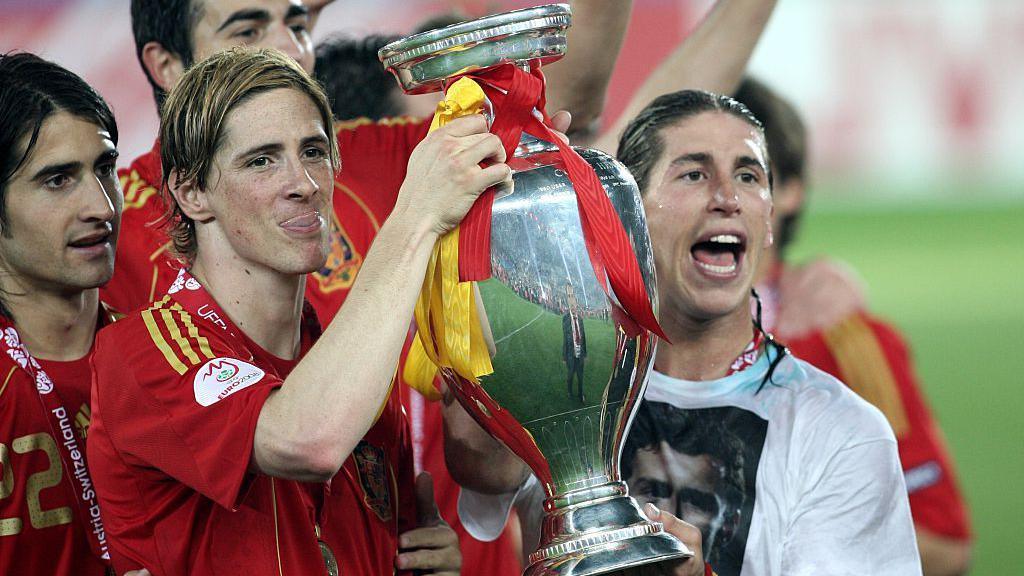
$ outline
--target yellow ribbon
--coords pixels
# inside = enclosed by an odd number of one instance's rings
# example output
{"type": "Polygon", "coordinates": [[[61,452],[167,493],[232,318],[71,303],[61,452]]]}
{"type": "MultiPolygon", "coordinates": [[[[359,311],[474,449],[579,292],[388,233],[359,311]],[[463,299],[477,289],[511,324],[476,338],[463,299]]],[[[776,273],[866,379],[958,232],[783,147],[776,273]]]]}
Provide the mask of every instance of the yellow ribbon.
{"type": "MultiPolygon", "coordinates": [[[[449,367],[468,381],[479,383],[479,377],[493,372],[489,354],[482,332],[477,311],[474,292],[474,282],[459,282],[459,228],[457,227],[437,242],[430,257],[422,288],[415,310],[417,333],[406,361],[403,376],[407,384],[432,401],[441,398],[433,383],[439,367],[449,367]]],[[[483,91],[477,83],[467,78],[461,78],[448,88],[445,99],[438,104],[430,129],[432,131],[461,116],[482,113],[486,99],[483,91]]]]}

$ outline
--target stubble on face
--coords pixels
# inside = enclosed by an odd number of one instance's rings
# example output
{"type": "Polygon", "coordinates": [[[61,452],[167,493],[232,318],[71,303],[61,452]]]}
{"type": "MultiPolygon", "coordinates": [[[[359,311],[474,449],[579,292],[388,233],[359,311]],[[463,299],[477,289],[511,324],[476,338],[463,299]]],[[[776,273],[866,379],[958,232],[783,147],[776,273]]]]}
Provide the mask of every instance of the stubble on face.
{"type": "Polygon", "coordinates": [[[660,131],[664,147],[662,155],[652,168],[650,181],[644,200],[658,271],[662,313],[670,321],[673,316],[685,323],[703,323],[734,314],[745,314],[750,289],[763,249],[770,241],[771,196],[768,181],[763,135],[746,121],[726,113],[706,111],[660,131]]]}
{"type": "MultiPolygon", "coordinates": [[[[113,273],[115,251],[123,199],[116,171],[117,151],[108,132],[92,122],[60,110],[44,121],[30,156],[9,181],[4,199],[6,218],[0,238],[0,265],[3,269],[5,290],[17,285],[22,290],[42,290],[62,293],[99,287],[109,281],[113,273]]],[[[21,146],[29,144],[27,135],[21,146]]]]}

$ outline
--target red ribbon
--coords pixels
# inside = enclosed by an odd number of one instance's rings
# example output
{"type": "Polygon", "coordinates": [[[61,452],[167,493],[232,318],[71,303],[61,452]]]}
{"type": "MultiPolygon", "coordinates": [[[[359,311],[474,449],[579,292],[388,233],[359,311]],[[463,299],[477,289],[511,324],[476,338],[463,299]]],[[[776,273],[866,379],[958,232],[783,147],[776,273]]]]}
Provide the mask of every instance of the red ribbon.
{"type": "MultiPolygon", "coordinates": [[[[481,86],[494,108],[494,120],[490,131],[500,138],[509,159],[513,157],[523,131],[555,144],[575,191],[584,238],[591,264],[602,287],[607,295],[609,283],[628,317],[666,341],[666,337],[653,312],[632,246],[618,216],[594,170],[584,159],[549,128],[550,120],[545,110],[544,78],[537,63],[532,63],[529,72],[510,64],[468,76],[481,86]],[[535,110],[540,112],[543,121],[533,114],[535,110]]],[[[459,267],[460,281],[480,281],[490,277],[490,228],[494,191],[490,189],[480,196],[460,225],[459,267]]],[[[627,328],[633,323],[622,322],[627,328]]]]}

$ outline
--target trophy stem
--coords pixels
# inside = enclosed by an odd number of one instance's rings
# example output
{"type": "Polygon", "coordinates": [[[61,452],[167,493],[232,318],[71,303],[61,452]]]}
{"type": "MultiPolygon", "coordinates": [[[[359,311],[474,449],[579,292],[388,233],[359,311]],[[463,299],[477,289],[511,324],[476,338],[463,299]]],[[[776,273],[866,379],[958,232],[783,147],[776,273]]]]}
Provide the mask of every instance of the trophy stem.
{"type": "Polygon", "coordinates": [[[678,540],[665,532],[661,524],[647,519],[634,499],[630,498],[624,482],[611,482],[594,487],[555,495],[546,500],[540,548],[530,556],[530,563],[523,576],[588,576],[602,574],[625,568],[693,556],[692,552],[678,540]]]}

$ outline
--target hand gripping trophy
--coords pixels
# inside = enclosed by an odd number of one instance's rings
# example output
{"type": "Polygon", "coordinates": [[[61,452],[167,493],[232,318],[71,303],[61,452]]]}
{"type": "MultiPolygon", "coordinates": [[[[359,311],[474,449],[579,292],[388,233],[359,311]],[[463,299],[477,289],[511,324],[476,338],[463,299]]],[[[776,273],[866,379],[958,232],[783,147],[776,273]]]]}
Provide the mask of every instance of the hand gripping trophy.
{"type": "Polygon", "coordinates": [[[505,444],[531,467],[547,492],[540,548],[531,557],[525,575],[593,575],[692,555],[686,546],[644,516],[619,475],[619,453],[652,364],[657,325],[654,263],[644,213],[635,180],[620,163],[599,151],[570,148],[548,130],[540,66],[563,56],[572,15],[566,5],[550,5],[500,14],[419,34],[389,44],[380,51],[381,60],[408,93],[447,91],[433,125],[463,114],[485,113],[505,146],[514,175],[512,185],[484,192],[459,228],[445,236],[435,248],[417,310],[419,337],[409,363],[435,366],[458,400],[482,427],[505,444]]]}

